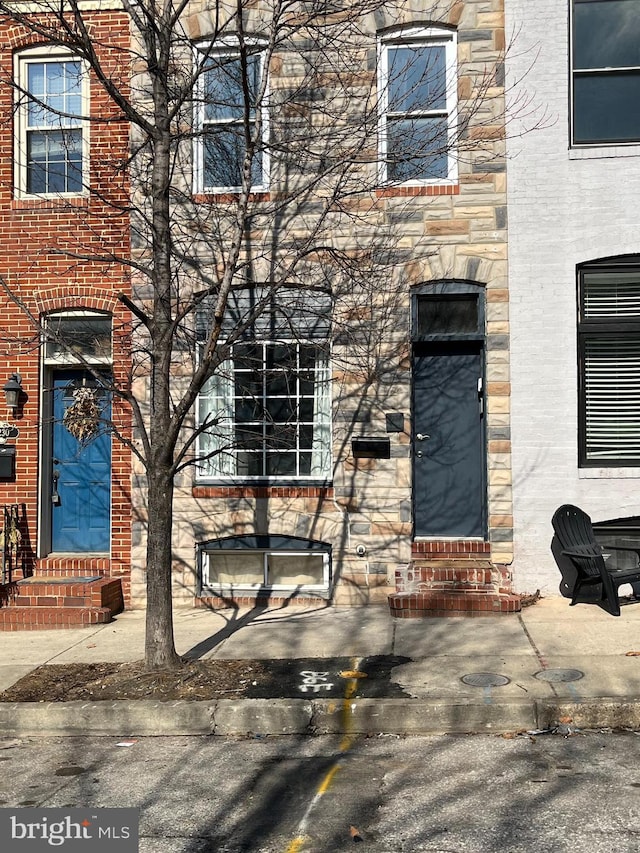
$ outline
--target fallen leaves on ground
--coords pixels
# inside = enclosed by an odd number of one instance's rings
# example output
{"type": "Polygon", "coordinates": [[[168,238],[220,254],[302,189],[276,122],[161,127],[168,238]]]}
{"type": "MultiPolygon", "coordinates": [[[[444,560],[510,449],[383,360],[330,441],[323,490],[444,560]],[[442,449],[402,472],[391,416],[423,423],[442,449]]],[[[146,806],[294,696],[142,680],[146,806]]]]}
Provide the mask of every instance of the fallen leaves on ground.
{"type": "Polygon", "coordinates": [[[132,662],[53,664],[38,667],[0,694],[0,702],[51,702],[81,700],[150,699],[154,700],[243,698],[247,690],[255,681],[266,677],[268,671],[263,660],[201,660],[184,662],[178,669],[150,671],[145,668],[144,661],[132,662]]]}

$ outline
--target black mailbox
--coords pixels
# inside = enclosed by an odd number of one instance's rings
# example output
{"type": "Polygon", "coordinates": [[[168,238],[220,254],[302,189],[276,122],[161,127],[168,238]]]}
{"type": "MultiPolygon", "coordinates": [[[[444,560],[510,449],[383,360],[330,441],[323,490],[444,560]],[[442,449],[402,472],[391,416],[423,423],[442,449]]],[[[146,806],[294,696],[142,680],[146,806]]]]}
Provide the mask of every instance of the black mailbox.
{"type": "Polygon", "coordinates": [[[15,445],[0,445],[0,481],[11,481],[15,480],[15,463],[16,449],[15,445]]]}
{"type": "Polygon", "coordinates": [[[352,451],[354,458],[390,459],[390,439],[386,437],[378,438],[361,437],[352,439],[352,451]]]}

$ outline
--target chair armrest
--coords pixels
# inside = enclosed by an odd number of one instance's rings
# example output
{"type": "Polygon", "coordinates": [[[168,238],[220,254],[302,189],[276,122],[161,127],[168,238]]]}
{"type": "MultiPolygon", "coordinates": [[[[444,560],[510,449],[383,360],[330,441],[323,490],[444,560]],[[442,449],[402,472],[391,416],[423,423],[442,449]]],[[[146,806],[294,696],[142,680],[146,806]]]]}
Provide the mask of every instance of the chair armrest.
{"type": "Polygon", "coordinates": [[[602,546],[604,551],[624,551],[637,554],[636,555],[640,560],[640,546],[637,547],[631,546],[605,545],[602,546]]]}

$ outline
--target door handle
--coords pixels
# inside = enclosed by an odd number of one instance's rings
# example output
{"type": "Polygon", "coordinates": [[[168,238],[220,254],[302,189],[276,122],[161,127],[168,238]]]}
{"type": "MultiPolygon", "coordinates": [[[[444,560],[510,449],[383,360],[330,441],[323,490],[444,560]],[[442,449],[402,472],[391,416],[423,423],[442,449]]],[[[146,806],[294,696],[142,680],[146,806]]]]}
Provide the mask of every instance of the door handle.
{"type": "Polygon", "coordinates": [[[53,506],[59,506],[61,502],[59,493],[58,492],[58,484],[60,473],[58,470],[54,469],[52,473],[52,491],[51,498],[53,506]]]}
{"type": "Polygon", "coordinates": [[[420,441],[429,440],[431,436],[427,434],[417,433],[416,436],[416,440],[420,441]]]}

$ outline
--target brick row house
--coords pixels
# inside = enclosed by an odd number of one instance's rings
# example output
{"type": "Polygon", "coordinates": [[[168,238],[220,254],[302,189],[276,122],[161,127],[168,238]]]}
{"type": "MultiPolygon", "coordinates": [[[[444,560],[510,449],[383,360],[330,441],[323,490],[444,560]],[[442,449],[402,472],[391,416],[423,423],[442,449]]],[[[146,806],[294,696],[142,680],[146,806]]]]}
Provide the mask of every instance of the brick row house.
{"type": "MultiPolygon", "coordinates": [[[[78,56],[42,41],[35,29],[0,19],[0,112],[2,116],[0,188],[0,232],[2,236],[0,332],[4,384],[18,391],[17,405],[6,408],[3,395],[0,500],[5,508],[0,619],[2,629],[56,627],[105,621],[122,606],[123,593],[129,597],[131,523],[130,452],[104,428],[108,421],[126,438],[129,413],[104,390],[112,376],[124,384],[129,371],[129,319],[116,294],[128,290],[127,268],[103,259],[129,256],[128,179],[122,168],[128,149],[128,125],[116,116],[101,87],[78,56]],[[82,396],[99,409],[99,422],[89,442],[63,415],[82,396]]],[[[85,19],[106,66],[114,76],[118,73],[120,52],[129,46],[128,21],[121,12],[89,12],[85,19]]]]}
{"type": "MultiPolygon", "coordinates": [[[[192,2],[181,18],[183,57],[198,69],[177,171],[176,241],[192,239],[186,260],[195,290],[207,269],[215,277],[241,194],[243,119],[260,117],[239,269],[221,330],[226,356],[202,387],[188,428],[199,433],[189,460],[176,477],[173,538],[174,601],[212,606],[268,599],[390,604],[394,616],[509,613],[520,608],[512,583],[513,540],[510,401],[511,397],[504,71],[505,32],[502,0],[441,0],[376,4],[289,28],[287,37],[271,38],[269,9],[247,2],[240,33],[222,3],[192,2]]],[[[147,507],[143,467],[117,436],[105,431],[74,437],[73,405],[89,397],[126,440],[129,428],[124,404],[99,389],[101,370],[128,387],[132,327],[118,294],[143,292],[144,284],[105,256],[144,255],[143,241],[129,242],[128,200],[144,192],[119,169],[130,132],[119,116],[105,124],[69,120],[88,98],[92,117],[113,109],[79,59],[53,53],[14,27],[5,26],[2,39],[3,115],[13,116],[13,131],[1,135],[6,164],[0,192],[4,257],[7,374],[21,375],[21,403],[6,419],[20,433],[4,446],[16,458],[0,483],[0,503],[20,506],[21,545],[29,544],[25,575],[101,576],[91,589],[119,579],[126,606],[144,606],[147,507]],[[73,498],[64,477],[80,458],[81,471],[99,470],[73,498]],[[65,114],[64,141],[57,155],[55,134],[40,113],[65,114]],[[40,106],[30,111],[29,92],[40,106]]],[[[194,315],[189,347],[176,348],[176,389],[201,356],[215,312],[205,298],[194,315]]],[[[128,22],[117,11],[90,13],[91,26],[110,28],[99,49],[113,51],[114,75],[129,65],[116,59],[129,40],[128,22]]],[[[1,618],[28,605],[19,582],[19,599],[7,584],[1,618]]],[[[132,387],[139,401],[148,399],[148,377],[136,370],[132,387]]]]}
{"type": "MultiPolygon", "coordinates": [[[[358,20],[347,63],[343,41],[315,72],[319,88],[311,88],[302,41],[271,57],[269,75],[273,103],[283,93],[296,92],[296,109],[320,114],[336,68],[348,63],[350,92],[346,112],[375,97],[376,121],[349,201],[351,218],[330,235],[349,252],[365,244],[394,258],[369,290],[351,276],[333,288],[333,315],[314,304],[312,325],[304,325],[308,294],[286,314],[278,308],[253,330],[251,356],[239,346],[222,373],[200,396],[198,417],[225,412],[233,447],[187,474],[178,485],[175,506],[176,599],[192,600],[194,590],[209,605],[227,597],[249,601],[257,595],[315,597],[353,604],[390,602],[395,615],[508,612],[519,606],[509,587],[512,545],[509,413],[509,341],[503,67],[504,29],[501,2],[449,3],[384,3],[358,20]],[[403,160],[394,154],[412,143],[411,133],[424,134],[433,148],[403,160]],[[286,448],[269,432],[283,420],[296,436],[286,448]],[[255,418],[255,403],[268,415],[266,425],[255,418]],[[285,336],[268,337],[281,322],[285,336]],[[280,351],[292,364],[277,364],[280,351]]],[[[202,204],[218,212],[235,179],[196,159],[196,189],[202,204]]],[[[286,190],[276,152],[260,161],[254,205],[258,216],[286,190]]],[[[183,22],[195,44],[205,44],[217,21],[199,6],[183,22]]],[[[270,223],[252,230],[256,281],[266,280],[270,223]]],[[[230,440],[225,434],[201,438],[201,454],[230,440]]],[[[260,36],[260,13],[249,11],[246,30],[260,36]]],[[[305,218],[284,237],[305,238],[305,218]]],[[[134,565],[141,565],[142,550],[135,549],[134,565]]],[[[343,144],[334,123],[335,145],[343,144]]],[[[233,37],[223,49],[233,52],[233,37]]]]}

